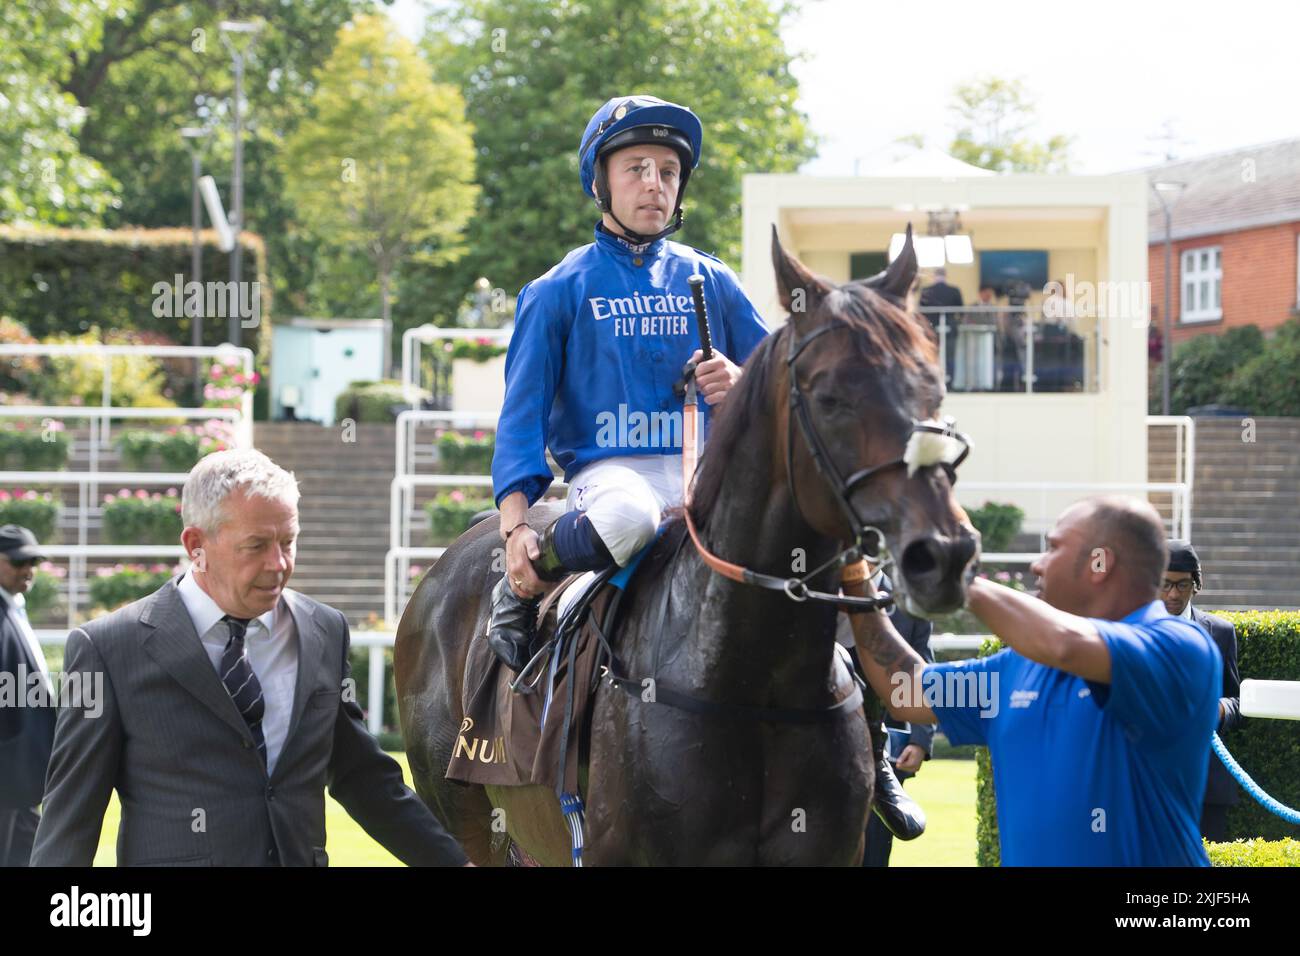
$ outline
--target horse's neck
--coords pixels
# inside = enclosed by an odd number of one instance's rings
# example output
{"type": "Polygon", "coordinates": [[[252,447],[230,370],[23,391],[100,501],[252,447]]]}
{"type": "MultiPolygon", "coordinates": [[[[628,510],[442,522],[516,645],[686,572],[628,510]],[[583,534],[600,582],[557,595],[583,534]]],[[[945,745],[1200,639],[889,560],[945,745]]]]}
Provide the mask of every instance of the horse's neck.
{"type": "MultiPolygon", "coordinates": [[[[694,648],[705,663],[706,682],[724,691],[728,684],[752,691],[765,687],[792,706],[807,706],[804,691],[814,694],[825,688],[834,635],[835,613],[827,605],[793,601],[781,592],[733,582],[712,572],[700,560],[695,568],[704,586],[694,592],[704,596],[693,635],[694,648]]],[[[786,485],[783,466],[775,475],[770,438],[755,435],[753,441],[738,446],[724,479],[704,533],[711,551],[725,559],[756,571],[786,578],[805,574],[830,558],[836,551],[836,543],[812,530],[800,515],[786,485]]],[[[816,586],[829,586],[829,581],[819,581],[816,586]]]]}

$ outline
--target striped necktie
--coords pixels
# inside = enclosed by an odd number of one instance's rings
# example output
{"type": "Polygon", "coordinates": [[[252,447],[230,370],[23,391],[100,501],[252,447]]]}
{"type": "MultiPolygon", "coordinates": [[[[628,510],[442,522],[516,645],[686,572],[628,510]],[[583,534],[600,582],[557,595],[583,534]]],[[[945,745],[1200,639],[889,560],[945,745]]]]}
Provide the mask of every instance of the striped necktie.
{"type": "Polygon", "coordinates": [[[247,657],[245,646],[245,635],[251,619],[242,619],[227,615],[221,619],[227,626],[230,637],[224,649],[221,663],[222,681],[249,728],[264,765],[267,761],[267,752],[262,723],[265,711],[265,702],[261,686],[247,657]]]}

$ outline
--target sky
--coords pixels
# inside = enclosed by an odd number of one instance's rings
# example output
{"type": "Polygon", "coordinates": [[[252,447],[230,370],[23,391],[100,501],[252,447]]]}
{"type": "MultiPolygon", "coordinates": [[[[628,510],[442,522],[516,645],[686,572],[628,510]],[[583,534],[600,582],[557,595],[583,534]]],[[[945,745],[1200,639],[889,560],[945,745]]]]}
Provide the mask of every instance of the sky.
{"type": "MultiPolygon", "coordinates": [[[[801,56],[791,67],[800,84],[799,104],[820,140],[819,155],[800,170],[813,175],[845,175],[883,165],[907,152],[896,145],[897,138],[920,132],[931,146],[946,147],[953,133],[948,108],[954,86],[985,74],[1021,80],[1038,110],[1030,135],[1039,140],[1058,133],[1071,136],[1071,172],[1099,174],[1153,165],[1165,157],[1164,131],[1173,130],[1175,155],[1186,158],[1300,136],[1300,75],[1297,71],[1300,2],[1097,0],[1071,4],[1049,0],[964,0],[806,0],[783,30],[788,50],[801,56]]],[[[419,38],[423,16],[422,0],[398,0],[389,12],[408,36],[419,38]]]]}

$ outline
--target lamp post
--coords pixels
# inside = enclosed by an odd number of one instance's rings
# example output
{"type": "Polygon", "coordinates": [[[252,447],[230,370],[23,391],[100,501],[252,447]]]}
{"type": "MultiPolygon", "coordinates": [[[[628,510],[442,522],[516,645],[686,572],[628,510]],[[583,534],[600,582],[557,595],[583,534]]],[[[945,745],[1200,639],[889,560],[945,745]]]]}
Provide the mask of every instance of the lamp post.
{"type": "MultiPolygon", "coordinates": [[[[185,127],[180,130],[191,158],[192,198],[192,243],[191,280],[202,286],[202,251],[200,235],[202,210],[199,183],[201,172],[200,141],[210,133],[207,129],[199,127],[185,127]]],[[[198,305],[188,313],[191,323],[191,346],[200,347],[203,343],[202,325],[203,321],[203,308],[198,305]]],[[[202,379],[200,364],[196,359],[194,379],[197,397],[201,399],[202,379]]]]}
{"type": "MultiPolygon", "coordinates": [[[[230,256],[230,278],[241,301],[241,247],[239,235],[243,227],[243,166],[242,111],[243,77],[245,57],[262,26],[260,22],[240,21],[222,21],[219,25],[221,40],[232,56],[235,84],[233,111],[234,135],[234,164],[230,221],[236,240],[230,256]]],[[[232,308],[228,323],[228,339],[235,346],[242,345],[242,328],[238,308],[232,308]]]]}
{"type": "Polygon", "coordinates": [[[1176,181],[1159,181],[1152,184],[1164,214],[1164,304],[1162,350],[1162,414],[1170,415],[1171,292],[1173,282],[1172,267],[1172,246],[1171,231],[1172,211],[1187,184],[1176,181]]]}

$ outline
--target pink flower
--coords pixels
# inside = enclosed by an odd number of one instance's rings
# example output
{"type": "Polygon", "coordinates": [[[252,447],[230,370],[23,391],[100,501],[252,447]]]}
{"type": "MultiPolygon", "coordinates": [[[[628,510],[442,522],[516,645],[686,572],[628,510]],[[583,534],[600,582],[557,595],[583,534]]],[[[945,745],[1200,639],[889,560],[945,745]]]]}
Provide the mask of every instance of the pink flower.
{"type": "Polygon", "coordinates": [[[171,487],[167,489],[166,493],[168,497],[176,497],[179,492],[175,487],[171,487]]]}
{"type": "Polygon", "coordinates": [[[476,430],[474,433],[474,438],[477,440],[482,440],[486,437],[486,433],[481,430],[476,430]]]}
{"type": "Polygon", "coordinates": [[[135,498],[141,500],[146,500],[149,498],[149,494],[147,490],[143,489],[137,489],[135,494],[135,498]]]}
{"type": "Polygon", "coordinates": [[[221,377],[224,373],[224,367],[218,363],[214,363],[211,367],[210,372],[210,377],[214,379],[221,377]]]}
{"type": "Polygon", "coordinates": [[[103,497],[103,503],[107,504],[112,502],[115,500],[115,496],[111,494],[105,494],[103,497]]]}
{"type": "Polygon", "coordinates": [[[465,496],[463,492],[458,489],[452,491],[449,496],[450,500],[456,503],[461,503],[465,500],[465,496]]]}
{"type": "Polygon", "coordinates": [[[9,492],[0,489],[0,502],[9,501],[11,496],[10,496],[9,492]]]}
{"type": "Polygon", "coordinates": [[[252,374],[252,383],[255,385],[260,383],[261,379],[260,373],[254,371],[252,374]]]}
{"type": "Polygon", "coordinates": [[[131,492],[127,489],[124,488],[119,490],[117,494],[117,498],[127,498],[131,497],[131,492]]]}
{"type": "Polygon", "coordinates": [[[236,373],[233,377],[233,382],[237,385],[242,385],[246,382],[246,377],[241,373],[236,373]]]}

